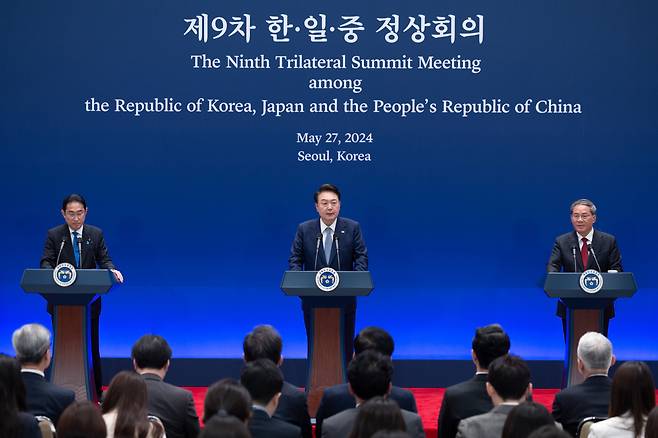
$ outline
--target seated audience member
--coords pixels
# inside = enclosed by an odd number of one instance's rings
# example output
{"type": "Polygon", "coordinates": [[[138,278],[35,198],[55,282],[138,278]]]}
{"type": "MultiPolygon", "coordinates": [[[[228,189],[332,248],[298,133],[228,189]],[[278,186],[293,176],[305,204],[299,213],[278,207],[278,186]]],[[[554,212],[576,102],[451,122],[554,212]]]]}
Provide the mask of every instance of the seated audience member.
{"type": "Polygon", "coordinates": [[[391,431],[382,430],[375,432],[372,436],[372,438],[410,438],[410,436],[407,432],[403,431],[391,431]]]}
{"type": "Polygon", "coordinates": [[[191,392],[165,382],[164,379],[170,366],[172,351],[166,340],[160,336],[148,334],[141,337],[133,346],[131,355],[134,369],[144,380],[146,384],[148,397],[148,413],[159,418],[163,424],[168,438],[196,438],[199,432],[199,422],[191,392]]]}
{"type": "Polygon", "coordinates": [[[252,438],[245,423],[238,418],[231,415],[221,413],[214,416],[207,422],[204,421],[205,425],[198,438],[252,438]]]}
{"type": "Polygon", "coordinates": [[[511,410],[526,399],[532,389],[530,381],[530,371],[524,360],[517,356],[507,355],[496,359],[489,365],[486,387],[488,393],[491,398],[494,408],[487,413],[470,417],[460,421],[457,434],[457,438],[500,438],[506,418],[511,410]]]}
{"type": "Polygon", "coordinates": [[[111,380],[102,405],[103,418],[107,428],[107,438],[122,437],[155,438],[162,438],[164,434],[164,429],[161,423],[149,421],[147,411],[147,389],[146,384],[140,376],[132,372],[122,371],[111,380]]]}
{"type": "Polygon", "coordinates": [[[494,407],[486,390],[487,368],[493,360],[508,353],[510,346],[510,339],[499,324],[494,324],[483,327],[477,328],[472,343],[471,357],[476,369],[475,376],[468,380],[449,387],[446,389],[439,413],[438,420],[438,429],[440,438],[454,438],[457,432],[457,428],[461,419],[488,412],[494,407]]]}
{"type": "Polygon", "coordinates": [[[629,361],[620,366],[615,372],[612,383],[611,396],[608,419],[591,425],[589,438],[599,438],[613,436],[617,438],[639,438],[644,436],[644,427],[649,413],[656,404],[654,381],[650,370],[644,362],[629,361]]]}
{"type": "MultiPolygon", "coordinates": [[[[356,403],[354,396],[349,392],[347,384],[340,384],[325,389],[319,406],[316,415],[316,437],[321,436],[322,428],[322,424],[325,419],[347,409],[355,408],[356,403]]],[[[394,341],[391,335],[383,329],[376,327],[366,327],[359,332],[354,340],[354,357],[364,351],[369,350],[375,351],[383,355],[391,357],[394,350],[394,341]]],[[[413,412],[417,412],[417,408],[415,398],[411,392],[397,386],[393,386],[391,391],[389,397],[397,402],[401,409],[413,412]]]]}
{"type": "MultiPolygon", "coordinates": [[[[283,361],[282,350],[283,345],[281,336],[271,325],[259,325],[246,335],[243,342],[243,350],[245,363],[258,359],[269,359],[280,367],[283,361]]],[[[284,380],[278,406],[273,416],[277,418],[300,427],[303,438],[311,438],[312,434],[312,430],[308,410],[307,400],[305,392],[299,388],[289,383],[284,380]]]]}
{"type": "Polygon", "coordinates": [[[0,437],[5,438],[41,438],[41,433],[35,417],[27,412],[23,412],[25,409],[25,388],[21,376],[19,364],[16,360],[4,354],[0,354],[0,437]]]}
{"type": "Polygon", "coordinates": [[[608,376],[609,369],[615,362],[615,358],[612,352],[612,344],[606,337],[599,333],[593,332],[587,332],[580,338],[577,349],[577,368],[585,380],[580,384],[569,387],[556,394],[553,406],[552,414],[554,419],[561,424],[565,431],[575,437],[578,425],[586,417],[607,417],[609,406],[612,381],[608,376]]]}
{"type": "Polygon", "coordinates": [[[537,429],[530,434],[527,438],[572,438],[569,434],[555,425],[546,425],[537,429]]]}
{"type": "Polygon", "coordinates": [[[44,372],[51,364],[51,334],[45,327],[39,324],[27,324],[14,331],[12,338],[12,343],[18,360],[21,364],[21,375],[25,385],[27,410],[34,415],[47,416],[55,425],[66,407],[74,401],[75,396],[73,391],[58,386],[46,380],[44,372]]]}
{"type": "Polygon", "coordinates": [[[213,416],[222,411],[229,415],[237,418],[246,424],[251,415],[252,400],[248,392],[238,381],[232,379],[223,379],[210,386],[206,394],[204,405],[204,415],[203,420],[206,424],[213,416]]]}
{"type": "Polygon", "coordinates": [[[388,431],[402,431],[406,432],[406,426],[400,409],[396,402],[380,397],[374,397],[367,401],[358,409],[358,413],[349,438],[371,438],[374,433],[381,430],[388,431]]]}
{"type": "MultiPolygon", "coordinates": [[[[354,357],[348,366],[348,386],[349,390],[356,400],[356,407],[342,411],[337,414],[325,419],[322,430],[322,438],[343,438],[349,435],[362,406],[365,402],[375,397],[387,397],[392,387],[391,381],[393,369],[390,357],[371,350],[367,350],[354,357]]],[[[401,410],[406,429],[412,437],[425,437],[420,416],[410,411],[401,410]]]]}
{"type": "Polygon", "coordinates": [[[645,438],[658,438],[658,407],[654,407],[650,412],[646,423],[645,432],[645,438]]]}
{"type": "Polygon", "coordinates": [[[84,401],[73,403],[66,408],[62,414],[56,428],[57,434],[57,438],[105,438],[107,434],[106,426],[101,413],[97,405],[89,401],[84,401]]]}
{"type": "Polygon", "coordinates": [[[241,373],[241,383],[248,391],[253,402],[251,418],[248,422],[248,427],[253,438],[301,438],[301,431],[299,427],[279,419],[273,416],[278,404],[283,384],[283,376],[279,368],[270,359],[258,359],[246,363],[241,373]]]}
{"type": "Polygon", "coordinates": [[[552,425],[556,426],[554,420],[549,412],[543,405],[530,401],[526,401],[513,408],[508,415],[504,424],[502,434],[502,438],[525,438],[535,430],[545,425],[552,425]]]}

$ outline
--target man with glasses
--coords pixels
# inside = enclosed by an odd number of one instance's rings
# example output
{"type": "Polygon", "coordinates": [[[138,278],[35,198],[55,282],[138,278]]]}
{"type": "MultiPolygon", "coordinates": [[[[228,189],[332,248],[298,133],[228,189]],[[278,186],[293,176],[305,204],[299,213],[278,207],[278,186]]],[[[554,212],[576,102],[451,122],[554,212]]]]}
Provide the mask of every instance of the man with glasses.
{"type": "MultiPolygon", "coordinates": [[[[109,254],[101,229],[85,223],[86,215],[88,211],[86,201],[81,195],[72,194],[63,199],[61,213],[66,223],[48,230],[40,265],[41,269],[52,269],[61,263],[69,263],[79,269],[108,269],[112,271],[118,282],[123,283],[122,273],[116,269],[109,254]]],[[[100,356],[99,352],[98,335],[99,318],[101,307],[101,301],[100,297],[91,304],[91,331],[92,355],[97,391],[100,397],[101,379],[100,356]]],[[[52,315],[52,310],[49,305],[49,310],[52,315]]]]}
{"type": "MultiPolygon", "coordinates": [[[[580,199],[573,202],[570,209],[571,215],[571,221],[574,231],[558,236],[555,241],[554,246],[547,267],[548,272],[583,272],[589,269],[594,269],[600,272],[619,272],[623,271],[620,252],[614,236],[594,229],[593,225],[596,221],[596,207],[593,202],[587,199],[580,199]]],[[[563,329],[566,324],[565,318],[566,310],[562,302],[558,301],[557,315],[563,319],[563,329]]],[[[611,303],[605,310],[605,328],[607,333],[607,321],[614,316],[614,308],[611,303]]]]}

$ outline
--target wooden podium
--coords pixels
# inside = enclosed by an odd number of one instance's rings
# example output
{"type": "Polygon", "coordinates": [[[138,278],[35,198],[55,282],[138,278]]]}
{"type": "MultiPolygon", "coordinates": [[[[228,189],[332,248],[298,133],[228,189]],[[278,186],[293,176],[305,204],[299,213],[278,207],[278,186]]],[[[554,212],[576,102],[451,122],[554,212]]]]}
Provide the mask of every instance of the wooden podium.
{"type": "Polygon", "coordinates": [[[318,288],[315,281],[317,272],[313,271],[286,271],[281,284],[281,288],[286,295],[305,297],[314,297],[314,302],[310,317],[311,337],[309,341],[309,350],[307,354],[307,379],[306,390],[308,394],[309,415],[315,417],[324,388],[345,382],[346,376],[344,352],[345,336],[343,329],[344,308],[340,307],[339,297],[352,297],[369,295],[373,288],[370,272],[364,271],[339,271],[339,285],[332,292],[325,292],[318,288]]]}
{"type": "Polygon", "coordinates": [[[624,297],[631,297],[637,289],[633,274],[628,272],[612,273],[602,273],[603,285],[599,291],[595,293],[585,292],[580,284],[581,273],[552,272],[547,275],[544,287],[545,293],[552,298],[559,298],[565,305],[567,309],[566,318],[566,343],[565,358],[562,381],[562,387],[574,385],[583,381],[583,376],[577,371],[577,347],[580,337],[585,333],[591,331],[603,333],[604,321],[604,309],[617,298],[624,297]]]}
{"type": "Polygon", "coordinates": [[[75,282],[66,288],[54,283],[52,269],[25,269],[20,284],[25,293],[39,293],[54,307],[53,340],[53,359],[51,371],[51,381],[56,384],[74,390],[77,400],[87,400],[98,401],[95,387],[93,365],[91,358],[90,305],[100,294],[106,294],[116,281],[113,273],[106,269],[77,269],[75,282]]]}

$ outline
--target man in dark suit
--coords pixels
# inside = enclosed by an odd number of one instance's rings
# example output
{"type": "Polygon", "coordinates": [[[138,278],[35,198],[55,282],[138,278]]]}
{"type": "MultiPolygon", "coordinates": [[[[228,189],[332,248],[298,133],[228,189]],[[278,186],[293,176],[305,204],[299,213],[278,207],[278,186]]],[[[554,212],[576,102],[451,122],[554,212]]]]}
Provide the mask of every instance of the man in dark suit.
{"type": "MultiPolygon", "coordinates": [[[[40,264],[41,269],[52,269],[61,263],[68,263],[80,269],[108,269],[113,272],[118,282],[123,283],[122,273],[115,268],[105,243],[102,231],[98,228],[84,223],[88,210],[86,202],[82,195],[72,194],[63,199],[61,213],[66,223],[53,228],[48,231],[40,264]]],[[[99,318],[101,310],[101,301],[99,297],[91,305],[91,333],[92,357],[96,390],[100,399],[102,383],[101,367],[99,347],[99,318]]],[[[49,306],[48,311],[52,314],[54,310],[49,306]]]]}
{"type": "MultiPolygon", "coordinates": [[[[306,395],[304,391],[284,380],[278,405],[272,417],[277,418],[300,427],[304,438],[312,438],[312,430],[308,408],[306,395]]],[[[243,342],[244,362],[250,362],[259,359],[269,359],[280,367],[283,362],[282,349],[282,339],[279,333],[270,325],[259,325],[246,335],[243,342]]]]}
{"type": "Polygon", "coordinates": [[[605,336],[595,332],[587,332],[580,338],[577,349],[577,366],[579,371],[585,379],[582,383],[565,389],[556,394],[553,406],[552,414],[555,420],[562,424],[564,430],[576,437],[578,423],[585,418],[594,416],[599,417],[608,417],[612,381],[608,376],[609,369],[615,362],[615,357],[612,352],[612,344],[605,336]]]}
{"type": "MultiPolygon", "coordinates": [[[[375,397],[387,397],[392,387],[391,380],[393,372],[392,362],[389,356],[385,356],[373,350],[367,350],[353,357],[348,369],[348,387],[350,392],[356,400],[356,405],[325,419],[321,431],[321,438],[341,438],[349,436],[357,417],[360,405],[375,397]]],[[[402,409],[402,414],[409,436],[413,438],[424,438],[425,436],[420,416],[415,413],[402,409]]]]}
{"type": "Polygon", "coordinates": [[[46,416],[56,425],[61,414],[75,399],[75,393],[71,390],[62,388],[46,380],[45,371],[51,364],[51,334],[46,328],[39,324],[27,324],[14,331],[12,338],[12,342],[17,358],[21,365],[21,375],[25,386],[27,411],[36,416],[46,416]]]}
{"type": "MultiPolygon", "coordinates": [[[[289,269],[293,271],[316,271],[329,266],[338,271],[368,271],[367,249],[358,222],[339,216],[341,204],[341,195],[339,189],[331,184],[322,184],[314,194],[315,207],[320,219],[314,219],[301,223],[297,228],[289,259],[289,269]]],[[[352,355],[352,344],[356,307],[356,297],[331,297],[331,307],[339,307],[343,309],[344,356],[346,363],[352,355]]],[[[309,297],[301,299],[309,347],[311,341],[310,320],[312,309],[326,303],[327,297],[309,297]]]]}
{"type": "Polygon", "coordinates": [[[148,413],[157,417],[162,421],[168,438],[195,438],[199,433],[199,423],[192,394],[188,391],[165,382],[163,382],[171,362],[172,350],[165,339],[156,335],[143,335],[133,346],[131,355],[135,371],[143,377],[147,386],[148,402],[148,413]]]}
{"type": "MultiPolygon", "coordinates": [[[[589,269],[594,269],[600,272],[623,272],[621,256],[614,236],[593,229],[593,225],[596,221],[596,207],[593,202],[587,199],[580,199],[573,202],[570,207],[571,221],[574,231],[558,236],[555,241],[547,267],[547,272],[583,272],[589,269]]],[[[614,315],[614,308],[611,303],[604,311],[604,334],[607,335],[608,322],[614,315]]],[[[566,306],[559,300],[556,314],[562,318],[564,332],[566,337],[566,306]]]]}
{"type": "Polygon", "coordinates": [[[500,438],[507,415],[515,406],[524,401],[532,391],[532,385],[530,381],[530,371],[525,361],[518,356],[506,355],[492,361],[488,369],[486,388],[494,407],[489,412],[464,419],[458,424],[457,438],[500,438]]]}
{"type": "Polygon", "coordinates": [[[476,368],[476,375],[469,380],[457,384],[446,389],[438,417],[438,429],[440,438],[452,438],[456,436],[459,422],[463,419],[488,412],[492,409],[493,405],[486,389],[486,384],[489,364],[495,359],[508,353],[510,346],[510,339],[499,324],[493,324],[483,327],[477,328],[472,343],[471,357],[476,368]]]}
{"type": "MultiPolygon", "coordinates": [[[[316,436],[321,436],[323,420],[340,412],[356,407],[357,402],[354,396],[349,390],[348,384],[340,384],[325,389],[316,414],[316,436]]],[[[363,352],[368,350],[377,352],[385,356],[391,357],[394,350],[394,341],[391,335],[383,329],[376,327],[366,327],[360,331],[354,340],[354,355],[357,356],[363,352]]],[[[417,408],[415,399],[413,395],[410,391],[393,385],[388,397],[397,402],[401,409],[415,413],[417,413],[417,408]]]]}
{"type": "Polygon", "coordinates": [[[270,359],[258,359],[246,363],[241,373],[241,383],[249,392],[253,401],[252,414],[248,424],[252,438],[301,438],[301,432],[299,427],[277,418],[273,416],[279,402],[283,385],[283,376],[279,368],[270,359]]]}

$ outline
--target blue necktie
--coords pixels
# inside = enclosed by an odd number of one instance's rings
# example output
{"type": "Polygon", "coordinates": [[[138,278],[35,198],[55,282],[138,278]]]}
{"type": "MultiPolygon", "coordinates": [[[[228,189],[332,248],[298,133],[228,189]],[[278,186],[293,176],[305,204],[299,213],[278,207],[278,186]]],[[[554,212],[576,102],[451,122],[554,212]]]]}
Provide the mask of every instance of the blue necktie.
{"type": "Polygon", "coordinates": [[[323,245],[324,245],[325,256],[328,266],[330,262],[331,251],[332,241],[332,229],[328,227],[325,230],[325,237],[323,245]]]}
{"type": "Polygon", "coordinates": [[[76,267],[80,268],[80,249],[78,245],[78,235],[77,231],[72,233],[73,239],[73,247],[76,264],[76,267]]]}

